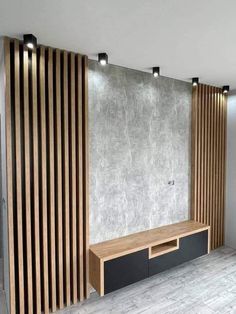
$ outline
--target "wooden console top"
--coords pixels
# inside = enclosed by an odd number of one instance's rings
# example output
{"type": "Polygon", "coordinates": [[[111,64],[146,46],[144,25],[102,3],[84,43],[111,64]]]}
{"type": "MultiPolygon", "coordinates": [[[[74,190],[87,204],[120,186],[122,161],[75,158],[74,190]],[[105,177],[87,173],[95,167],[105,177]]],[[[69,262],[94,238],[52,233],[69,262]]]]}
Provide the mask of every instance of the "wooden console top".
{"type": "Polygon", "coordinates": [[[90,251],[98,257],[103,262],[111,259],[135,252],[143,249],[169,241],[180,238],[209,229],[210,227],[206,225],[190,220],[149,230],[133,234],[116,239],[111,240],[96,244],[90,246],[90,251]]]}

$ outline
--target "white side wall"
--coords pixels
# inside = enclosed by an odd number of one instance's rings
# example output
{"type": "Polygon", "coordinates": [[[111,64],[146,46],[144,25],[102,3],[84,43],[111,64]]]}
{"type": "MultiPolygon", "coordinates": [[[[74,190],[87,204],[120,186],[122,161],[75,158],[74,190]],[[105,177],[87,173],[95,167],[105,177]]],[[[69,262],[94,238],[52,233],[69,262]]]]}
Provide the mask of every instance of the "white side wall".
{"type": "Polygon", "coordinates": [[[227,163],[226,186],[226,201],[225,224],[225,243],[226,245],[236,249],[236,91],[230,93],[228,97],[228,114],[227,119],[228,117],[227,126],[227,163]]]}

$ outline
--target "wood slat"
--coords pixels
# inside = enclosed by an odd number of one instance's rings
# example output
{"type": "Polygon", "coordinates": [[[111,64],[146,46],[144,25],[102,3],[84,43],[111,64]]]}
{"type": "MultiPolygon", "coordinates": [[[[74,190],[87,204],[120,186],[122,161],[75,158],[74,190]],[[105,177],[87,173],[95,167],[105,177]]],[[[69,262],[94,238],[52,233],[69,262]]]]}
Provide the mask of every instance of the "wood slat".
{"type": "Polygon", "coordinates": [[[47,196],[48,198],[47,189],[47,147],[46,142],[47,144],[46,117],[46,100],[45,93],[46,95],[45,86],[45,48],[41,46],[40,51],[39,61],[40,81],[40,91],[39,89],[40,97],[40,110],[41,132],[41,147],[42,179],[42,224],[43,240],[42,244],[43,258],[43,275],[42,273],[43,281],[43,298],[44,312],[49,314],[49,293],[48,258],[48,216],[47,218],[48,211],[47,196]]]}
{"type": "Polygon", "coordinates": [[[8,223],[8,244],[9,266],[9,296],[10,310],[11,314],[16,314],[16,293],[15,289],[16,285],[15,276],[15,260],[14,229],[14,209],[13,204],[14,200],[13,187],[13,169],[12,132],[13,132],[12,125],[12,112],[11,85],[11,81],[15,79],[11,77],[11,71],[10,48],[10,40],[6,37],[4,41],[5,75],[6,79],[5,82],[6,112],[6,158],[7,188],[7,201],[8,223]]]}
{"type": "Polygon", "coordinates": [[[225,197],[225,167],[226,135],[226,96],[222,94],[222,89],[206,85],[201,84],[197,87],[194,87],[193,93],[192,118],[194,125],[192,129],[195,134],[192,134],[192,204],[193,210],[192,217],[195,221],[211,225],[211,248],[214,249],[224,244],[224,219],[225,197]]]}
{"type": "Polygon", "coordinates": [[[6,133],[7,193],[8,225],[10,310],[12,314],[20,313],[50,313],[82,300],[89,296],[88,275],[88,134],[88,86],[87,59],[77,54],[43,46],[29,50],[21,41],[5,38],[6,107],[6,133]]]}
{"type": "Polygon", "coordinates": [[[62,309],[64,304],[63,278],[63,221],[62,210],[63,206],[62,201],[62,130],[62,125],[61,94],[61,53],[57,48],[56,53],[56,66],[55,70],[56,76],[55,75],[56,84],[55,82],[56,94],[56,141],[57,171],[57,227],[56,225],[57,231],[57,267],[58,289],[58,298],[59,302],[58,303],[59,309],[62,309]]]}
{"type": "Polygon", "coordinates": [[[50,253],[49,257],[50,261],[50,280],[51,302],[51,307],[53,312],[56,311],[56,264],[55,249],[56,245],[55,230],[55,167],[54,144],[54,115],[53,92],[53,51],[51,47],[48,50],[48,103],[49,125],[49,163],[50,183],[50,188],[49,186],[50,196],[49,194],[50,201],[50,253]]]}
{"type": "Polygon", "coordinates": [[[83,76],[83,93],[82,114],[83,130],[82,128],[83,136],[83,226],[84,232],[83,236],[84,244],[84,281],[85,297],[88,298],[89,296],[89,254],[89,163],[88,140],[88,58],[84,55],[82,66],[83,66],[82,70],[83,76]]]}
{"type": "Polygon", "coordinates": [[[70,163],[70,168],[71,202],[71,240],[72,238],[71,245],[71,249],[72,255],[71,253],[72,277],[71,275],[72,283],[72,300],[74,304],[78,302],[77,279],[77,210],[76,187],[76,176],[73,174],[76,169],[76,121],[75,98],[75,54],[71,53],[70,56],[70,125],[71,123],[70,130],[70,138],[71,142],[70,149],[70,154],[71,158],[70,163]]]}
{"type": "Polygon", "coordinates": [[[70,293],[71,295],[70,276],[70,201],[69,178],[69,130],[68,132],[69,125],[68,94],[68,53],[63,51],[63,119],[64,145],[63,159],[64,163],[64,192],[63,190],[64,198],[64,231],[65,235],[64,243],[65,265],[65,301],[67,306],[69,306],[71,302],[70,293]]]}
{"type": "Polygon", "coordinates": [[[77,77],[76,81],[77,85],[77,191],[78,213],[77,212],[78,220],[78,236],[77,240],[78,246],[78,261],[79,269],[78,274],[79,294],[78,296],[80,300],[84,300],[84,265],[83,254],[84,250],[83,241],[83,233],[84,235],[83,226],[83,161],[82,157],[83,145],[82,141],[83,137],[82,136],[83,132],[82,123],[83,123],[82,116],[82,58],[79,54],[76,59],[77,63],[77,77]]]}
{"type": "Polygon", "coordinates": [[[30,161],[30,125],[29,102],[29,55],[28,48],[24,46],[23,74],[24,78],[24,137],[24,141],[25,145],[24,146],[25,150],[24,154],[25,162],[25,200],[26,222],[26,238],[27,270],[27,283],[28,291],[27,289],[28,308],[28,312],[31,313],[33,312],[33,292],[32,255],[32,247],[31,232],[32,228],[31,217],[31,184],[30,161]]]}
{"type": "Polygon", "coordinates": [[[33,263],[35,271],[35,311],[37,314],[41,314],[41,276],[40,253],[41,255],[40,246],[40,232],[39,223],[40,219],[39,210],[39,145],[38,147],[39,141],[38,118],[37,81],[37,54],[35,48],[32,52],[32,98],[33,130],[33,171],[32,175],[33,179],[34,202],[33,200],[34,226],[33,235],[34,239],[35,255],[33,259],[33,263]]]}
{"type": "Polygon", "coordinates": [[[15,105],[15,145],[16,179],[16,204],[17,226],[17,234],[18,256],[18,274],[19,296],[19,313],[24,313],[25,309],[24,294],[24,277],[23,248],[23,224],[22,193],[22,166],[21,149],[22,145],[21,132],[21,118],[20,114],[21,110],[20,105],[20,61],[19,42],[15,40],[14,45],[14,67],[15,83],[14,87],[15,99],[14,101],[15,105]]]}

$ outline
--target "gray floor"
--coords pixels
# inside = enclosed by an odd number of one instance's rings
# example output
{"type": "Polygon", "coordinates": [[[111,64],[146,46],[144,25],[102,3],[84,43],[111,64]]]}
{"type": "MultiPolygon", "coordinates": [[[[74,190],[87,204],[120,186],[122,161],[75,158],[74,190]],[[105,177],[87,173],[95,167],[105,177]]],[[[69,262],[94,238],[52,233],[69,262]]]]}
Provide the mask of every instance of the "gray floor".
{"type": "Polygon", "coordinates": [[[143,313],[147,314],[180,313],[200,313],[204,314],[213,313],[236,313],[236,251],[225,247],[214,251],[209,255],[170,270],[138,283],[125,288],[101,298],[95,293],[92,294],[89,300],[56,313],[61,314],[90,314],[94,313],[99,314],[106,314],[110,313],[115,314],[134,314],[143,313]]]}

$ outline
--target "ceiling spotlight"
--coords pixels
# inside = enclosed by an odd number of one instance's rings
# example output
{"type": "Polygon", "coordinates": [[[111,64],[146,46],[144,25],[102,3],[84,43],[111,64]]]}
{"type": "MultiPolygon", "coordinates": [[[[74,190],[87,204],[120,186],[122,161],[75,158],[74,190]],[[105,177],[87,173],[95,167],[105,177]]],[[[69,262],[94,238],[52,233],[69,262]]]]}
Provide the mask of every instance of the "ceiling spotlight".
{"type": "Polygon", "coordinates": [[[160,76],[160,67],[153,67],[153,76],[156,78],[160,76]]]}
{"type": "Polygon", "coordinates": [[[108,55],[105,53],[99,53],[98,56],[98,61],[101,65],[105,66],[104,65],[108,64],[108,55]]]}
{"type": "Polygon", "coordinates": [[[222,90],[223,88],[223,93],[226,94],[229,92],[230,88],[230,86],[228,85],[227,85],[223,86],[222,90]]]}
{"type": "Polygon", "coordinates": [[[24,37],[24,44],[30,49],[34,49],[37,45],[37,38],[32,34],[25,34],[24,37]]]}
{"type": "Polygon", "coordinates": [[[193,78],[192,79],[192,86],[197,86],[199,83],[199,78],[197,77],[193,78]]]}

